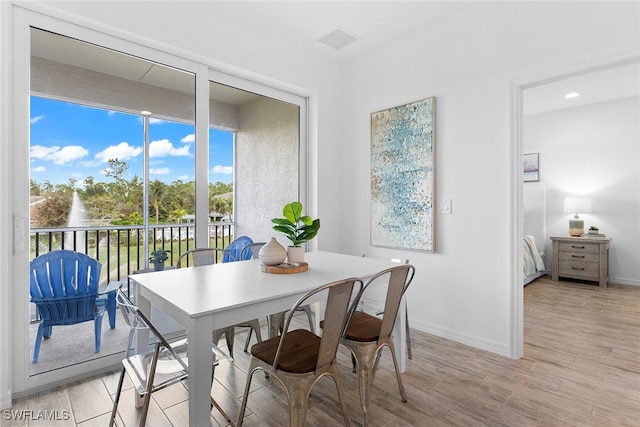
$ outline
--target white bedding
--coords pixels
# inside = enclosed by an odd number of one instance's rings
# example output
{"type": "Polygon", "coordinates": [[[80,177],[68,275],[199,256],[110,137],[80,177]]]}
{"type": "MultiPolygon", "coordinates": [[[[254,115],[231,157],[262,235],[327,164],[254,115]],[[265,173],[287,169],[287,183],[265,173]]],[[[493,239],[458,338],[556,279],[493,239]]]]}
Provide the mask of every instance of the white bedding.
{"type": "Polygon", "coordinates": [[[524,284],[527,284],[536,278],[545,274],[545,267],[544,262],[537,247],[534,236],[529,235],[525,235],[523,239],[523,270],[524,284]]]}

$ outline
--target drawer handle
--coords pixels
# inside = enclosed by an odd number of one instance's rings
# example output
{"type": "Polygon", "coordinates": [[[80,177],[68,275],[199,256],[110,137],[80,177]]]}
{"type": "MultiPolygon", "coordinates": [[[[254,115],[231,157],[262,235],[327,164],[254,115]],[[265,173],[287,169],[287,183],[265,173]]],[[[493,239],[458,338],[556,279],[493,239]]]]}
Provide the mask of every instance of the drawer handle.
{"type": "Polygon", "coordinates": [[[585,268],[573,267],[574,266],[570,267],[574,270],[578,270],[582,271],[586,269],[585,268]]]}
{"type": "Polygon", "coordinates": [[[585,249],[585,246],[580,246],[572,245],[571,247],[575,249],[585,249]]]}
{"type": "Polygon", "coordinates": [[[572,253],[572,258],[579,258],[583,259],[586,257],[583,255],[573,255],[572,253]]]}

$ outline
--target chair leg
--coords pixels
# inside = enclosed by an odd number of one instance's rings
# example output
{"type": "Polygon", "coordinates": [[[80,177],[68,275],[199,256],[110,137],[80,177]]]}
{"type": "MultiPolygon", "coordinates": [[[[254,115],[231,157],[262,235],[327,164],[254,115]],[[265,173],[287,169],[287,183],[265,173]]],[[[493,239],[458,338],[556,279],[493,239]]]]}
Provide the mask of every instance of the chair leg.
{"type": "Polygon", "coordinates": [[[402,380],[397,360],[396,355],[395,349],[393,345],[389,345],[387,344],[391,351],[392,356],[395,369],[396,376],[401,397],[403,402],[407,402],[407,397],[405,389],[402,380]]]}
{"type": "Polygon", "coordinates": [[[363,426],[367,426],[368,420],[368,409],[373,378],[373,372],[374,354],[371,350],[363,347],[358,347],[355,351],[355,356],[357,360],[357,373],[359,384],[360,405],[361,407],[363,426]]]}
{"type": "Polygon", "coordinates": [[[249,329],[250,327],[249,332],[246,341],[245,340],[244,352],[248,352],[249,342],[252,332],[253,331],[255,330],[257,342],[262,342],[262,340],[259,321],[256,318],[248,323],[249,329]]]}
{"type": "Polygon", "coordinates": [[[252,336],[253,330],[251,327],[248,332],[247,337],[245,342],[244,351],[245,353],[248,352],[248,349],[250,342],[252,336]]]}
{"type": "Polygon", "coordinates": [[[123,366],[119,380],[116,394],[114,400],[109,427],[113,427],[115,423],[115,419],[117,415],[117,410],[120,398],[124,380],[124,378],[126,371],[123,366]]]}
{"type": "Polygon", "coordinates": [[[229,355],[233,358],[233,343],[235,335],[234,332],[234,327],[229,327],[231,328],[214,330],[212,333],[212,343],[217,345],[222,335],[224,334],[227,345],[229,351],[229,355]]]}
{"type": "Polygon", "coordinates": [[[226,330],[225,331],[225,339],[229,350],[229,354],[233,359],[233,353],[235,334],[235,327],[231,327],[226,330]]]}
{"type": "Polygon", "coordinates": [[[254,372],[258,369],[253,356],[250,361],[249,369],[248,370],[245,388],[243,395],[242,401],[236,424],[237,427],[241,427],[243,425],[244,417],[252,379],[254,372]]]}
{"type": "Polygon", "coordinates": [[[331,375],[334,380],[337,390],[338,397],[340,402],[343,415],[344,423],[345,421],[345,426],[350,426],[349,412],[344,396],[341,378],[339,371],[336,363],[334,372],[331,375]]]}
{"type": "Polygon", "coordinates": [[[97,354],[100,350],[101,344],[101,330],[103,318],[103,313],[100,313],[95,316],[94,322],[95,336],[95,351],[97,354]]]}
{"type": "Polygon", "coordinates": [[[153,384],[155,380],[155,375],[160,348],[160,343],[157,343],[155,347],[154,354],[148,376],[147,381],[147,391],[145,395],[143,410],[140,422],[140,426],[146,426],[146,421],[148,413],[151,397],[153,390],[153,384]]]}
{"type": "Polygon", "coordinates": [[[234,426],[233,420],[230,417],[222,408],[212,396],[211,399],[211,403],[220,413],[231,426],[234,426]]]}
{"type": "Polygon", "coordinates": [[[37,363],[39,355],[40,346],[42,341],[45,328],[44,326],[43,328],[43,323],[41,320],[40,325],[39,325],[35,342],[33,358],[32,359],[32,363],[37,363]]]}
{"type": "Polygon", "coordinates": [[[108,313],[110,327],[111,329],[115,329],[116,325],[116,308],[117,306],[116,301],[116,297],[115,299],[116,294],[114,291],[113,293],[108,295],[107,300],[107,304],[106,309],[108,313]]]}
{"type": "Polygon", "coordinates": [[[288,398],[289,414],[289,427],[302,427],[306,425],[306,416],[308,405],[308,400],[311,388],[313,384],[313,378],[309,377],[301,378],[295,378],[292,382],[290,378],[285,374],[279,379],[286,390],[288,398]]]}
{"type": "Polygon", "coordinates": [[[412,349],[411,338],[409,322],[408,310],[407,305],[405,299],[405,319],[406,333],[406,337],[407,355],[408,359],[412,359],[412,349]]]}
{"type": "Polygon", "coordinates": [[[307,315],[310,328],[310,331],[315,334],[315,328],[314,323],[312,319],[312,311],[310,305],[305,305],[301,307],[300,308],[305,311],[307,315]]]}

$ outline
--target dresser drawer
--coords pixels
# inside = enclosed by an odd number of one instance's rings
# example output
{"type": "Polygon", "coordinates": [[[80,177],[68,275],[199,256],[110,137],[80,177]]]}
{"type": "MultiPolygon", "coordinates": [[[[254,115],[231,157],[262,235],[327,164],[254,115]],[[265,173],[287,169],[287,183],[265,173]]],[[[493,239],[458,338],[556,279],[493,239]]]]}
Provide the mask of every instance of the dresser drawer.
{"type": "Polygon", "coordinates": [[[582,261],[566,260],[560,260],[559,265],[559,276],[572,278],[599,281],[599,263],[595,263],[582,261]]]}
{"type": "Polygon", "coordinates": [[[559,242],[559,252],[580,253],[599,254],[600,245],[596,244],[579,242],[573,243],[563,242],[559,242]]]}
{"type": "Polygon", "coordinates": [[[558,256],[562,263],[563,260],[570,261],[580,261],[596,263],[596,265],[599,261],[599,254],[595,253],[577,252],[559,252],[558,256]]]}

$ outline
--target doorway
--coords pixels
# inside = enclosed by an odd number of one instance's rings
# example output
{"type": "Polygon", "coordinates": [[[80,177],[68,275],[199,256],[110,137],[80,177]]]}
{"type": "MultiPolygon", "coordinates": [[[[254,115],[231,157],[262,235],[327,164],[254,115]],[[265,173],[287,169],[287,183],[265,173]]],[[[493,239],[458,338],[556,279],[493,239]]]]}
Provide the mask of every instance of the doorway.
{"type": "Polygon", "coordinates": [[[571,214],[564,212],[563,201],[567,196],[590,195],[594,211],[583,215],[587,229],[590,225],[600,226],[615,242],[610,251],[610,281],[621,284],[640,285],[640,272],[634,259],[640,256],[640,230],[637,224],[640,184],[637,171],[640,165],[637,142],[638,116],[638,58],[616,63],[518,87],[522,100],[520,154],[536,154],[539,158],[539,179],[534,182],[522,182],[519,208],[522,225],[520,240],[527,234],[541,236],[539,246],[544,255],[546,271],[551,274],[551,248],[549,235],[567,236],[571,214]],[[536,191],[543,195],[538,206],[525,206],[528,197],[536,191]],[[528,226],[531,222],[542,224],[533,231],[528,226]],[[538,212],[536,217],[527,217],[528,211],[538,212]],[[625,230],[620,229],[619,224],[625,224],[625,230]],[[628,209],[620,210],[625,205],[628,209]]]}

